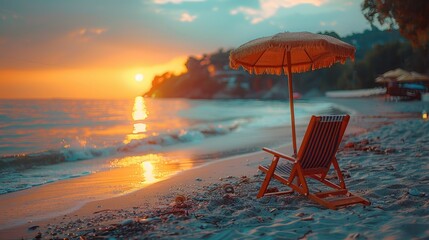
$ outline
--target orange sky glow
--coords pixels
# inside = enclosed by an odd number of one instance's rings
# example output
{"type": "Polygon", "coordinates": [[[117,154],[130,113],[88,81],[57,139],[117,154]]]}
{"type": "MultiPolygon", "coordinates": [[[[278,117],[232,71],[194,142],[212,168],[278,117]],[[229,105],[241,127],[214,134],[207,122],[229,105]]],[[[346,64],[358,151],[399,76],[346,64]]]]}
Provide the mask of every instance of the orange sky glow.
{"type": "Polygon", "coordinates": [[[369,28],[369,24],[360,11],[360,1],[346,0],[265,0],[247,1],[225,0],[135,0],[124,3],[112,0],[96,1],[75,0],[71,1],[50,1],[0,0],[0,98],[88,98],[97,99],[120,98],[134,98],[148,91],[154,76],[163,74],[168,71],[177,74],[186,71],[184,64],[189,56],[199,56],[216,52],[221,48],[229,50],[253,39],[287,31],[335,31],[342,36],[369,28]],[[135,76],[140,73],[144,76],[142,81],[136,81],[135,76]]]}
{"type": "Polygon", "coordinates": [[[175,58],[163,64],[143,66],[110,68],[92,67],[72,69],[40,69],[0,70],[0,84],[1,82],[0,94],[1,98],[65,98],[69,99],[84,98],[97,99],[112,98],[117,99],[124,98],[128,98],[141,95],[149,89],[154,76],[169,71],[175,74],[179,74],[186,71],[184,64],[188,57],[184,56],[175,58]],[[144,78],[141,82],[135,80],[135,75],[139,73],[143,74],[144,78]]]}

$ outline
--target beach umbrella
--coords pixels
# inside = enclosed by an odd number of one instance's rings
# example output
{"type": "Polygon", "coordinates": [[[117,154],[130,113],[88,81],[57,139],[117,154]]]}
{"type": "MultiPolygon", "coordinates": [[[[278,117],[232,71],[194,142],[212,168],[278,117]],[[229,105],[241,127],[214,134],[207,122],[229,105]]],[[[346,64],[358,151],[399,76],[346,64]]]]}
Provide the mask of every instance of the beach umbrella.
{"type": "Polygon", "coordinates": [[[429,76],[425,75],[415,72],[410,72],[409,74],[405,74],[398,77],[397,80],[399,82],[424,82],[429,81],[429,76]]]}
{"type": "Polygon", "coordinates": [[[388,83],[393,81],[396,79],[391,78],[387,78],[380,76],[376,78],[375,81],[377,83],[388,83]]]}
{"type": "Polygon", "coordinates": [[[397,81],[399,77],[408,75],[411,73],[407,71],[400,68],[396,68],[398,69],[390,70],[382,74],[378,77],[375,80],[376,83],[384,83],[395,82],[397,81]]]}
{"type": "Polygon", "coordinates": [[[396,68],[398,69],[391,70],[386,72],[381,75],[381,77],[388,78],[396,79],[401,76],[403,75],[407,75],[411,73],[407,71],[400,68],[396,68]]]}
{"type": "Polygon", "coordinates": [[[284,72],[288,77],[288,84],[291,118],[293,151],[296,156],[297,152],[294,109],[293,102],[292,73],[298,73],[328,67],[338,62],[343,63],[349,58],[354,60],[355,51],[354,47],[333,37],[325,35],[306,32],[286,32],[277,34],[272,36],[260,38],[250,41],[231,51],[230,56],[230,67],[234,69],[242,67],[251,74],[275,74],[280,75],[284,72]]]}

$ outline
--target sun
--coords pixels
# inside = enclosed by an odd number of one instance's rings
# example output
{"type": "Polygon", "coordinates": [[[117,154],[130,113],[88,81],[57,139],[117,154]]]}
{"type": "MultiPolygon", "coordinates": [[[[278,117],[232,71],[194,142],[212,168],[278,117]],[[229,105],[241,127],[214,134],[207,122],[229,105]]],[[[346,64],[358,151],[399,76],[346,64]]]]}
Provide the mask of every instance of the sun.
{"type": "Polygon", "coordinates": [[[144,79],[144,78],[143,74],[139,73],[137,73],[134,78],[135,78],[135,81],[140,82],[144,79]]]}

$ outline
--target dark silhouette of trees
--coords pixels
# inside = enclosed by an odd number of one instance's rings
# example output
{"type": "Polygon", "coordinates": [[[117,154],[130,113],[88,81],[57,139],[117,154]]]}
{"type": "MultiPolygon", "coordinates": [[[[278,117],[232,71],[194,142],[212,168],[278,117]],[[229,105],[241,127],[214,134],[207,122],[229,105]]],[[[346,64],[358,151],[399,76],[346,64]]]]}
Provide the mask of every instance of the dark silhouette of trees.
{"type": "Polygon", "coordinates": [[[429,0],[415,0],[411,1],[401,0],[364,0],[361,6],[364,15],[372,24],[376,21],[382,25],[388,25],[392,30],[397,25],[401,34],[406,38],[409,39],[413,46],[424,48],[426,48],[429,40],[429,23],[428,19],[429,7],[429,0]]]}
{"type": "MultiPolygon", "coordinates": [[[[361,33],[356,33],[340,39],[356,46],[356,57],[354,62],[348,61],[344,65],[335,63],[332,67],[298,74],[294,74],[294,90],[299,92],[305,96],[316,96],[330,90],[346,90],[376,87],[375,78],[385,72],[399,67],[409,71],[414,71],[427,74],[428,69],[425,63],[429,61],[429,55],[420,49],[412,48],[409,42],[404,40],[397,31],[382,31],[374,27],[361,33]]],[[[154,77],[151,89],[144,95],[149,97],[164,98],[172,98],[176,97],[209,99],[214,98],[245,98],[268,99],[287,99],[287,77],[283,75],[251,75],[243,70],[239,72],[229,69],[229,52],[219,48],[217,52],[197,57],[190,56],[185,63],[188,72],[176,76],[168,72],[154,77]],[[230,81],[233,77],[235,81],[230,81]]],[[[325,32],[325,34],[340,38],[335,32],[325,32]]]]}

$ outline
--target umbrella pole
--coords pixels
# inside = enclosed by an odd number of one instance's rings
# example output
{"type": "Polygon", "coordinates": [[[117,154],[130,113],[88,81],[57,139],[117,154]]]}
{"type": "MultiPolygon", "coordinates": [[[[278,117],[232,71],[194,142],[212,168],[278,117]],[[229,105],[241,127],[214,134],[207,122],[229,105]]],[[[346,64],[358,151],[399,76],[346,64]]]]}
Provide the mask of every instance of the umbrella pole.
{"type": "Polygon", "coordinates": [[[297,154],[297,152],[296,135],[295,126],[294,105],[293,100],[293,92],[292,79],[291,62],[291,58],[290,51],[287,51],[288,71],[288,82],[290,109],[291,117],[292,135],[292,139],[294,156],[295,158],[297,154]]]}

